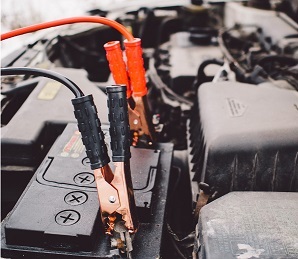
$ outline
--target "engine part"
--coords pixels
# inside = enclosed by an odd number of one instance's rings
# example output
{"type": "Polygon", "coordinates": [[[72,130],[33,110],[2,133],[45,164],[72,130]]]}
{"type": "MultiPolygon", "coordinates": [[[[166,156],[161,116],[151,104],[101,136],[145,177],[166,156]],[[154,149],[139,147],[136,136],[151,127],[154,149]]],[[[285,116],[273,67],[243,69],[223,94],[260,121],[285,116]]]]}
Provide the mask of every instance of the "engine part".
{"type": "Polygon", "coordinates": [[[207,183],[222,195],[231,191],[298,191],[297,178],[298,134],[298,122],[297,117],[298,97],[295,91],[284,90],[266,87],[258,87],[254,85],[228,82],[221,82],[217,83],[204,83],[198,90],[198,108],[193,114],[190,124],[190,138],[192,169],[194,174],[193,180],[207,183]]]}
{"type": "Polygon", "coordinates": [[[248,6],[251,7],[261,9],[270,10],[271,8],[270,0],[249,0],[248,2],[248,6]]]}
{"type": "MultiPolygon", "coordinates": [[[[67,101],[71,97],[50,81],[24,77],[4,78],[2,106],[2,164],[1,173],[2,211],[10,212],[2,224],[2,256],[10,258],[81,258],[131,258],[126,252],[132,250],[132,258],[190,258],[193,249],[195,225],[200,214],[197,243],[200,258],[233,258],[241,259],[249,257],[297,257],[297,252],[288,240],[293,237],[296,242],[297,221],[292,214],[297,197],[292,198],[292,194],[278,193],[232,194],[214,200],[231,191],[298,191],[297,168],[298,150],[297,101],[298,77],[297,7],[296,0],[275,0],[225,1],[178,1],[125,2],[121,7],[113,5],[105,11],[95,10],[94,15],[102,14],[123,24],[134,36],[129,44],[141,46],[138,38],[142,39],[143,54],[139,51],[121,52],[126,46],[119,43],[124,39],[115,30],[101,26],[84,24],[67,26],[53,30],[34,43],[17,51],[2,63],[4,67],[18,65],[53,69],[72,79],[88,94],[93,93],[111,158],[105,95],[106,86],[115,83],[133,86],[129,103],[130,136],[137,148],[131,147],[131,172],[137,212],[140,223],[137,233],[130,235],[123,220],[114,221],[114,215],[103,215],[111,218],[103,223],[115,223],[112,239],[105,236],[100,214],[98,196],[90,165],[95,163],[86,158],[71,106],[67,101]],[[148,109],[152,115],[156,141],[140,137],[147,129],[140,129],[140,113],[148,109]],[[14,204],[34,173],[32,180],[13,211],[6,203],[14,204]],[[284,227],[279,240],[274,229],[280,229],[284,227]],[[113,48],[117,45],[117,57],[111,57],[113,48]],[[109,53],[106,57],[104,45],[107,41],[109,53]],[[37,100],[39,93],[49,100],[37,100]],[[134,98],[134,91],[140,94],[139,98],[134,98]],[[282,236],[289,229],[288,237],[282,236]]],[[[116,204],[119,197],[100,191],[107,203],[116,204]]],[[[145,123],[151,124],[151,116],[144,112],[145,123]]]]}
{"type": "Polygon", "coordinates": [[[280,3],[280,5],[276,8],[280,11],[285,13],[294,20],[296,21],[294,22],[298,22],[298,2],[294,0],[285,0],[280,3]]]}
{"type": "MultiPolygon", "coordinates": [[[[29,85],[30,86],[29,93],[20,94],[18,91],[9,98],[8,104],[3,107],[2,120],[7,125],[2,125],[1,134],[1,162],[2,166],[1,171],[2,186],[1,191],[3,197],[1,201],[2,207],[2,219],[6,214],[12,208],[25,188],[36,169],[56,139],[62,132],[68,122],[75,122],[72,105],[68,102],[72,97],[71,92],[60,84],[51,80],[42,78],[38,82],[38,78],[34,78],[34,84],[32,88],[30,84],[24,86],[27,90],[29,85]]],[[[102,122],[106,124],[108,123],[107,109],[106,105],[99,105],[106,102],[106,95],[93,83],[88,80],[85,71],[76,69],[58,68],[52,69],[68,77],[82,87],[85,92],[93,93],[95,97],[95,102],[100,107],[99,112],[99,116],[102,122]]]]}
{"type": "Polygon", "coordinates": [[[291,36],[296,36],[297,40],[297,24],[292,22],[288,19],[277,12],[270,10],[263,10],[244,6],[239,3],[227,3],[225,7],[225,26],[228,28],[232,27],[236,24],[247,25],[255,25],[259,27],[267,38],[268,42],[273,45],[278,46],[280,41],[291,36]]]}
{"type": "Polygon", "coordinates": [[[197,251],[199,259],[230,259],[235,258],[239,259],[246,258],[265,258],[272,259],[283,258],[292,259],[297,258],[298,254],[297,245],[298,219],[297,215],[298,211],[298,193],[276,192],[232,192],[206,205],[201,211],[199,221],[197,228],[197,251]]]}
{"type": "Polygon", "coordinates": [[[297,79],[298,75],[295,70],[295,66],[298,64],[297,53],[298,48],[296,36],[290,37],[290,42],[285,39],[281,40],[279,46],[271,44],[271,39],[266,36],[258,26],[245,26],[237,25],[232,28],[222,31],[219,36],[218,40],[231,69],[235,74],[238,81],[247,83],[258,84],[264,82],[270,82],[275,81],[274,84],[283,87],[284,84],[287,84],[294,89],[298,89],[297,79]]]}
{"type": "Polygon", "coordinates": [[[297,24],[287,16],[282,13],[277,12],[269,10],[262,10],[244,6],[238,3],[227,3],[225,10],[225,24],[227,28],[231,28],[236,24],[247,26],[253,25],[258,27],[258,29],[261,33],[262,42],[263,46],[267,49],[267,55],[271,49],[272,50],[285,54],[289,53],[289,54],[297,57],[297,53],[298,49],[297,44],[297,34],[298,28],[297,24]],[[278,30],[273,29],[278,27],[278,30]]]}
{"type": "MultiPolygon", "coordinates": [[[[182,87],[185,92],[185,88],[191,87],[196,76],[199,65],[203,62],[208,59],[220,59],[222,56],[222,54],[219,47],[215,45],[207,45],[203,46],[191,42],[191,32],[179,32],[172,35],[169,42],[163,44],[160,48],[162,51],[157,60],[159,65],[156,68],[157,72],[160,74],[163,81],[167,83],[173,89],[178,93],[182,93],[182,87]]],[[[217,70],[211,69],[206,72],[210,75],[215,74],[217,70]]],[[[211,34],[210,37],[215,36],[211,34]]]]}
{"type": "MultiPolygon", "coordinates": [[[[47,146],[51,145],[64,128],[68,122],[75,122],[72,107],[67,101],[72,98],[72,94],[58,83],[46,79],[42,79],[10,121],[2,129],[2,137],[1,146],[2,150],[1,161],[2,165],[13,165],[32,166],[38,164],[43,157],[43,150],[47,146]],[[50,133],[51,137],[48,136],[49,130],[57,134],[50,133]]],[[[95,98],[95,103],[101,104],[106,102],[106,98],[105,94],[86,78],[86,72],[79,70],[60,68],[55,68],[54,70],[68,77],[82,87],[83,91],[94,94],[95,98]]],[[[107,112],[107,107],[101,105],[99,111],[99,117],[103,123],[108,123],[107,112]]]]}
{"type": "MultiPolygon", "coordinates": [[[[89,167],[89,160],[85,157],[83,144],[75,124],[68,124],[64,132],[53,146],[12,212],[4,221],[2,225],[2,256],[13,258],[20,256],[30,258],[38,258],[42,255],[46,258],[58,258],[62,257],[109,258],[113,255],[117,257],[117,251],[110,251],[107,238],[100,228],[98,210],[98,199],[93,174],[89,167]]],[[[164,224],[165,203],[170,173],[172,150],[172,144],[158,144],[158,150],[139,149],[131,148],[132,155],[131,164],[132,178],[138,214],[141,222],[139,230],[135,235],[133,257],[139,257],[155,258],[161,255],[164,224]]],[[[108,136],[106,127],[103,132],[108,136]]]]}

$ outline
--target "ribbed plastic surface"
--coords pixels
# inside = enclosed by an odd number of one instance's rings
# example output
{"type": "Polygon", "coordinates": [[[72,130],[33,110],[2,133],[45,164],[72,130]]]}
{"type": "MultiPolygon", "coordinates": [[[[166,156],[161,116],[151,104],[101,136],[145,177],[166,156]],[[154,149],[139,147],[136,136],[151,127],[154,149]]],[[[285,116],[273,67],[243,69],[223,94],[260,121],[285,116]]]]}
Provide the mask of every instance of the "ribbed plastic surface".
{"type": "Polygon", "coordinates": [[[291,259],[298,258],[298,249],[297,245],[298,239],[298,193],[276,192],[232,192],[208,204],[201,210],[198,227],[199,236],[197,242],[199,248],[198,259],[247,259],[251,258],[274,259],[291,259]]]}
{"type": "Polygon", "coordinates": [[[128,71],[131,82],[132,91],[134,96],[141,97],[147,94],[146,79],[145,74],[144,63],[142,55],[141,40],[137,38],[133,40],[135,41],[130,41],[124,40],[125,47],[126,51],[127,61],[128,71]]]}
{"type": "Polygon", "coordinates": [[[96,169],[108,164],[110,160],[108,154],[106,145],[104,141],[104,135],[101,129],[101,124],[99,119],[97,115],[97,111],[93,101],[92,95],[89,95],[71,100],[75,110],[74,113],[78,123],[78,127],[81,134],[83,143],[86,149],[86,153],[90,161],[92,169],[96,169]]]}
{"type": "Polygon", "coordinates": [[[222,82],[214,84],[205,84],[200,87],[198,95],[198,108],[193,114],[190,125],[190,153],[194,180],[206,182],[213,187],[222,195],[231,191],[298,191],[298,162],[298,96],[295,91],[283,90],[272,87],[263,87],[238,83],[222,82]]]}
{"type": "Polygon", "coordinates": [[[130,148],[130,130],[128,118],[128,105],[126,99],[126,89],[125,85],[113,85],[106,88],[108,99],[109,117],[110,125],[110,129],[112,156],[112,160],[115,162],[122,162],[126,161],[131,157],[130,148]]]}
{"type": "Polygon", "coordinates": [[[131,97],[132,93],[129,84],[128,74],[126,69],[126,65],[123,59],[123,56],[119,41],[113,41],[105,44],[104,47],[106,51],[106,56],[109,63],[109,67],[113,77],[116,84],[125,84],[127,87],[127,98],[131,97]]]}

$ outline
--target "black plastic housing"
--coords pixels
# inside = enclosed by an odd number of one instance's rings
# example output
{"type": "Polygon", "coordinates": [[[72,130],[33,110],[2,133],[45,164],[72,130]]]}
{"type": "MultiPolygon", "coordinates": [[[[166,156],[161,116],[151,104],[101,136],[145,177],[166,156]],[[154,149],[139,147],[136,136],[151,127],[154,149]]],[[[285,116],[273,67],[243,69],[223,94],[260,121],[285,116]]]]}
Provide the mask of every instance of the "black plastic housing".
{"type": "Polygon", "coordinates": [[[203,259],[218,259],[251,258],[278,259],[283,258],[292,259],[297,258],[298,253],[297,248],[297,243],[298,219],[297,215],[298,211],[298,193],[280,192],[232,192],[202,207],[197,228],[198,235],[196,241],[198,254],[198,258],[203,259]]]}
{"type": "MultiPolygon", "coordinates": [[[[40,81],[19,109],[13,116],[11,120],[6,125],[1,128],[1,165],[38,166],[54,142],[57,137],[61,134],[68,122],[76,122],[73,112],[73,108],[70,100],[74,97],[70,90],[55,81],[42,77],[40,81]]],[[[105,104],[106,96],[95,84],[87,79],[87,75],[85,71],[81,69],[75,69],[56,67],[52,71],[60,73],[74,82],[81,88],[83,92],[94,95],[94,101],[96,105],[105,104]]],[[[98,111],[101,123],[108,124],[108,114],[106,105],[101,105],[98,111]]]]}
{"type": "Polygon", "coordinates": [[[78,122],[78,127],[80,132],[82,136],[82,140],[86,149],[87,156],[90,160],[91,165],[91,169],[97,169],[102,167],[109,163],[110,161],[108,154],[106,145],[104,141],[104,135],[101,129],[101,124],[99,119],[97,115],[97,110],[94,104],[92,95],[80,97],[71,100],[75,110],[74,114],[78,122]]]}
{"type": "Polygon", "coordinates": [[[298,166],[297,162],[298,150],[298,97],[295,91],[279,89],[273,86],[260,86],[231,82],[219,82],[217,83],[207,83],[200,86],[198,93],[198,103],[197,108],[193,113],[190,125],[190,140],[189,138],[191,168],[194,175],[193,180],[205,182],[222,194],[232,191],[298,191],[298,166]]]}
{"type": "MultiPolygon", "coordinates": [[[[4,108],[1,118],[2,125],[1,130],[1,210],[2,218],[11,210],[23,191],[36,170],[57,138],[63,131],[69,122],[76,123],[76,119],[73,113],[73,106],[70,101],[74,97],[70,90],[55,81],[45,78],[40,78],[39,82],[22,104],[18,103],[23,100],[19,95],[15,95],[11,103],[4,108]],[[7,121],[8,113],[12,119],[7,121]]],[[[88,80],[86,71],[79,69],[75,69],[58,67],[54,67],[53,71],[60,73],[74,82],[85,92],[94,96],[94,102],[98,108],[98,115],[102,124],[108,124],[108,110],[106,104],[106,95],[103,91],[99,89],[95,83],[88,80]]],[[[25,64],[17,64],[22,67],[25,64]]]]}
{"type": "MultiPolygon", "coordinates": [[[[11,258],[120,258],[118,251],[111,251],[109,239],[101,228],[97,190],[93,174],[90,168],[90,162],[84,153],[84,148],[76,123],[70,123],[55,143],[38,169],[24,193],[13,210],[2,223],[1,247],[2,257],[11,258]]],[[[132,181],[140,225],[133,242],[133,258],[158,258],[162,252],[162,241],[164,237],[166,200],[168,195],[168,186],[171,173],[173,146],[170,142],[157,145],[158,150],[131,148],[132,157],[131,164],[132,181]]],[[[109,140],[108,127],[102,126],[108,142],[109,140]]]]}
{"type": "Polygon", "coordinates": [[[126,96],[126,85],[113,85],[106,88],[108,100],[109,115],[110,129],[111,145],[112,153],[112,160],[115,162],[122,162],[126,161],[131,157],[130,148],[130,130],[128,116],[128,106],[126,96]]]}

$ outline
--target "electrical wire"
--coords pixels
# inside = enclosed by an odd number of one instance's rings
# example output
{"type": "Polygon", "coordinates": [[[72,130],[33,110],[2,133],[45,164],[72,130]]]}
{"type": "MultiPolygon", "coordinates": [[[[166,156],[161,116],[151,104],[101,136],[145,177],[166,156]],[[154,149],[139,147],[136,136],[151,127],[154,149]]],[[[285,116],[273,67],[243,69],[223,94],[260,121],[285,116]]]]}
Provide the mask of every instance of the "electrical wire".
{"type": "Polygon", "coordinates": [[[189,106],[193,106],[193,102],[182,96],[180,96],[177,94],[164,83],[159,76],[156,69],[155,68],[153,59],[152,58],[149,62],[149,68],[148,75],[156,87],[160,90],[164,91],[171,96],[174,100],[185,104],[189,106]]]}
{"type": "Polygon", "coordinates": [[[1,68],[1,74],[2,76],[21,75],[30,75],[46,77],[57,81],[64,85],[69,89],[70,89],[75,96],[76,98],[84,96],[84,95],[80,88],[73,82],[62,75],[56,72],[51,71],[43,69],[32,68],[26,67],[8,67],[6,68],[1,68]]]}
{"type": "Polygon", "coordinates": [[[171,186],[171,190],[169,194],[168,203],[168,208],[165,215],[166,221],[167,232],[168,232],[170,238],[169,238],[179,258],[183,259],[187,259],[188,257],[184,255],[183,251],[181,250],[180,246],[184,246],[183,245],[182,243],[186,241],[192,243],[190,244],[194,244],[194,240],[195,234],[194,236],[193,232],[189,234],[185,237],[183,239],[179,239],[178,235],[174,232],[171,226],[170,221],[170,215],[174,215],[173,212],[174,212],[175,204],[175,196],[177,193],[177,189],[179,185],[181,182],[182,175],[182,171],[180,167],[174,166],[173,167],[173,173],[177,174],[176,178],[174,182],[171,186]]]}
{"type": "Polygon", "coordinates": [[[233,26],[232,28],[221,30],[218,37],[218,42],[219,46],[223,53],[225,57],[228,61],[231,68],[239,77],[244,78],[245,76],[245,71],[240,65],[234,58],[231,54],[227,47],[225,43],[225,38],[229,32],[233,30],[234,28],[233,26]]]}
{"type": "MultiPolygon", "coordinates": [[[[169,36],[171,32],[169,29],[170,26],[169,25],[171,23],[177,23],[177,27],[180,28],[182,25],[182,20],[181,18],[173,17],[168,17],[163,19],[158,27],[156,41],[155,45],[155,49],[158,53],[159,46],[163,43],[163,39],[167,39],[169,36]],[[168,29],[167,27],[168,26],[168,29]],[[166,30],[167,29],[169,30],[166,30]]],[[[176,27],[175,25],[174,27],[176,27]]]]}
{"type": "Polygon", "coordinates": [[[178,172],[177,173],[178,175],[175,182],[174,182],[172,191],[172,195],[170,195],[169,200],[170,201],[168,201],[171,207],[171,211],[168,211],[166,214],[166,219],[168,232],[170,235],[170,240],[178,256],[183,259],[187,259],[185,255],[182,252],[175,241],[176,241],[174,237],[174,236],[178,237],[177,236],[176,234],[173,235],[174,232],[170,226],[169,220],[170,222],[169,215],[172,211],[174,206],[173,207],[175,200],[175,196],[176,190],[180,182],[182,173],[180,168],[176,167],[173,168],[177,169],[172,171],[178,172]],[[172,231],[169,231],[170,230],[172,231]]]}
{"type": "Polygon", "coordinates": [[[133,35],[121,24],[113,20],[107,19],[109,18],[94,16],[79,16],[77,17],[73,17],[56,20],[37,24],[13,30],[9,32],[1,34],[1,41],[6,39],[25,34],[33,32],[40,30],[54,27],[68,24],[79,23],[83,22],[98,23],[106,25],[112,27],[117,30],[129,41],[133,41],[134,39],[133,35]]]}
{"type": "Polygon", "coordinates": [[[298,64],[298,59],[294,57],[283,55],[268,55],[264,57],[263,57],[257,61],[257,64],[263,67],[267,64],[271,64],[275,62],[285,65],[290,66],[294,66],[298,64]]]}
{"type": "Polygon", "coordinates": [[[177,253],[178,256],[182,259],[187,259],[187,258],[180,250],[178,246],[175,242],[174,239],[170,238],[171,244],[172,242],[173,247],[177,253]]]}
{"type": "Polygon", "coordinates": [[[219,65],[217,66],[222,66],[224,65],[224,61],[220,59],[216,59],[214,58],[212,59],[208,59],[202,62],[199,67],[198,70],[195,80],[193,84],[195,88],[196,89],[200,88],[199,87],[202,83],[212,81],[212,79],[215,77],[213,76],[207,76],[204,71],[206,67],[212,64],[219,65]]]}

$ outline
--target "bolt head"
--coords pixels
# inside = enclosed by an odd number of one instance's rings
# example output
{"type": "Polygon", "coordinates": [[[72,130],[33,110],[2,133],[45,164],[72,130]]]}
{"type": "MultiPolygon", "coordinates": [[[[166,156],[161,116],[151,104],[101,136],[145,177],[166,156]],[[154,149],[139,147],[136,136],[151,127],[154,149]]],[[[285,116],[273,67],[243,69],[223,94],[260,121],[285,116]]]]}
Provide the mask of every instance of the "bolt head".
{"type": "Polygon", "coordinates": [[[114,196],[110,196],[109,199],[110,204],[111,203],[115,203],[116,202],[116,198],[114,196]]]}

